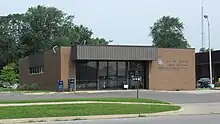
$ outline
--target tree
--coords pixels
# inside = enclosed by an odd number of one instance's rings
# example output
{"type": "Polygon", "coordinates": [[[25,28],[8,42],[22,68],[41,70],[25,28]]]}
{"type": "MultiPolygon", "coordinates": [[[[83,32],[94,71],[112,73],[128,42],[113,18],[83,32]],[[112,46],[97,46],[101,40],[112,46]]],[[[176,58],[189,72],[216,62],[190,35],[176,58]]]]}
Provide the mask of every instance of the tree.
{"type": "Polygon", "coordinates": [[[181,19],[173,17],[167,16],[163,16],[162,18],[156,21],[152,27],[150,27],[150,36],[152,37],[153,41],[153,46],[165,48],[186,48],[190,47],[190,46],[184,36],[183,31],[184,30],[183,23],[179,20],[181,19]]]}
{"type": "Polygon", "coordinates": [[[203,47],[201,48],[200,48],[199,52],[206,52],[207,49],[203,47]]]}
{"type": "Polygon", "coordinates": [[[23,28],[23,25],[25,25],[23,21],[23,15],[19,14],[11,14],[13,15],[4,16],[0,17],[0,52],[2,53],[0,56],[0,60],[2,60],[2,63],[11,63],[15,62],[15,61],[22,52],[24,50],[20,50],[22,49],[22,46],[20,47],[21,49],[19,50],[17,46],[19,44],[19,40],[22,28],[23,28]]]}
{"type": "Polygon", "coordinates": [[[0,77],[0,81],[10,83],[17,82],[18,80],[18,75],[15,70],[15,64],[13,63],[11,64],[9,64],[4,67],[3,68],[1,71],[0,77]]]}
{"type": "Polygon", "coordinates": [[[17,14],[12,14],[5,16],[1,16],[0,19],[0,63],[4,63],[1,65],[5,65],[9,63],[16,63],[18,59],[22,57],[27,56],[36,52],[44,51],[51,48],[56,45],[59,46],[69,46],[75,44],[107,44],[112,41],[106,40],[102,38],[92,38],[93,33],[91,29],[82,25],[75,25],[73,22],[74,16],[66,13],[54,7],[49,7],[39,5],[35,7],[30,7],[25,13],[17,14]]]}
{"type": "MultiPolygon", "coordinates": [[[[209,50],[209,48],[205,50],[208,52],[209,50]]],[[[211,47],[211,51],[215,51],[212,49],[211,47]]]]}
{"type": "MultiPolygon", "coordinates": [[[[90,41],[93,41],[91,37],[93,33],[92,30],[88,29],[88,28],[83,26],[83,25],[78,26],[73,23],[74,16],[73,15],[69,15],[58,9],[54,7],[47,7],[38,5],[37,7],[33,7],[29,8],[25,15],[26,20],[29,25],[23,36],[22,43],[26,45],[28,49],[29,53],[32,53],[46,50],[51,48],[55,45],[59,46],[61,45],[68,46],[76,43],[77,41],[77,44],[90,44],[88,43],[94,44],[93,42],[91,43],[90,41]]],[[[104,40],[105,44],[108,44],[109,41],[104,40]]]]}
{"type": "MultiPolygon", "coordinates": [[[[209,48],[207,48],[207,49],[203,47],[202,49],[201,47],[199,51],[202,52],[208,52],[209,50],[209,48]]],[[[210,50],[213,51],[213,49],[210,50]]]]}

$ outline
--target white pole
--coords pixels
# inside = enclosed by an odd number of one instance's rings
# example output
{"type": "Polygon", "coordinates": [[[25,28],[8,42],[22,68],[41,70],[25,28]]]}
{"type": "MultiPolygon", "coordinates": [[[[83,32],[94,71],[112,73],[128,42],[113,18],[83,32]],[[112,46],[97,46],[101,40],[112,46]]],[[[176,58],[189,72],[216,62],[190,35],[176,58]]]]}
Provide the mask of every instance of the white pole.
{"type": "Polygon", "coordinates": [[[209,68],[210,78],[211,84],[213,84],[212,77],[213,77],[212,74],[212,55],[211,51],[212,53],[211,48],[211,37],[210,28],[210,24],[209,19],[207,15],[204,15],[204,17],[207,21],[208,25],[208,37],[209,51],[209,68]]]}
{"type": "Polygon", "coordinates": [[[211,84],[213,84],[212,79],[212,56],[211,51],[212,53],[211,48],[211,42],[210,29],[210,23],[208,18],[207,17],[208,25],[208,36],[209,50],[209,64],[210,72],[210,76],[211,84]]]}
{"type": "Polygon", "coordinates": [[[204,41],[204,4],[203,6],[204,1],[202,0],[201,11],[201,34],[202,48],[206,47],[205,46],[204,41]]]}

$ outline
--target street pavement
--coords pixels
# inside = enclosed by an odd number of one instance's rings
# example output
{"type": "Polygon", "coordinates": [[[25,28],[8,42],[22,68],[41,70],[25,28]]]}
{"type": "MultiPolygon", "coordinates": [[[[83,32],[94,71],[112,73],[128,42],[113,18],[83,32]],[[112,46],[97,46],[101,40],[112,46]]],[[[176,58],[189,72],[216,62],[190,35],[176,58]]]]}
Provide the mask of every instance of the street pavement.
{"type": "MultiPolygon", "coordinates": [[[[157,100],[161,100],[166,101],[177,104],[192,103],[207,103],[220,102],[219,95],[220,97],[220,92],[204,93],[194,93],[188,92],[190,93],[184,92],[165,92],[140,90],[139,97],[142,98],[149,98],[157,100]]],[[[35,95],[31,94],[27,95],[28,94],[12,93],[0,93],[0,101],[3,100],[23,100],[42,99],[48,99],[67,98],[92,98],[111,97],[117,97],[132,98],[136,98],[136,92],[135,90],[133,91],[114,92],[110,92],[90,93],[75,93],[65,94],[61,93],[49,94],[35,95]]]]}
{"type": "MultiPolygon", "coordinates": [[[[152,117],[136,118],[112,119],[94,120],[84,120],[66,121],[48,122],[46,124],[219,124],[220,120],[220,115],[216,114],[212,115],[197,115],[191,116],[187,115],[181,116],[160,116],[152,117]]],[[[31,123],[34,124],[44,124],[46,123],[31,123]]]]}

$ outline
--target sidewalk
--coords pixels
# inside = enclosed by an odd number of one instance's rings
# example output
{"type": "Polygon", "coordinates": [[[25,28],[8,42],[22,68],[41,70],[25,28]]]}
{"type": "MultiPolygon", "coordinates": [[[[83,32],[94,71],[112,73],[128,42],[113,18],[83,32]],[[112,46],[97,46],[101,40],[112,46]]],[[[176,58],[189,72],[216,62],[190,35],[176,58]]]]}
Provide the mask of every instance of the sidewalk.
{"type": "Polygon", "coordinates": [[[20,103],[0,104],[0,107],[9,106],[25,106],[40,105],[55,105],[70,104],[85,104],[94,103],[98,103],[113,104],[136,104],[151,105],[160,105],[173,106],[173,104],[168,104],[152,103],[142,103],[138,102],[140,103],[136,102],[110,102],[94,101],[75,101],[71,102],[48,102],[32,103],[20,103]]]}
{"type": "MultiPolygon", "coordinates": [[[[87,120],[104,119],[112,119],[129,118],[135,118],[139,117],[139,114],[128,114],[124,115],[107,115],[91,116],[77,116],[61,117],[53,117],[37,118],[31,118],[15,119],[6,119],[0,120],[0,123],[7,124],[11,124],[22,123],[22,124],[26,123],[30,123],[41,122],[45,123],[49,122],[64,121],[82,120],[87,120]]],[[[146,117],[157,116],[174,115],[175,115],[173,111],[169,111],[171,112],[162,113],[164,112],[160,113],[150,114],[141,114],[141,117],[146,117]]]]}
{"type": "MultiPolygon", "coordinates": [[[[45,95],[56,94],[72,94],[85,93],[89,94],[98,93],[104,93],[119,92],[133,92],[137,90],[93,90],[91,91],[80,91],[66,92],[42,92],[44,91],[40,92],[24,92],[26,91],[22,92],[24,91],[18,92],[20,91],[16,92],[18,91],[15,92],[11,91],[13,92],[8,91],[4,92],[0,92],[1,93],[19,93],[23,95],[43,95],[47,94],[45,95]]],[[[139,91],[150,91],[148,90],[144,90],[140,89],[139,91]]]]}
{"type": "Polygon", "coordinates": [[[220,93],[220,90],[219,89],[213,90],[209,89],[205,89],[203,90],[202,88],[201,90],[197,90],[185,91],[161,91],[155,90],[156,92],[160,92],[173,93],[188,93],[193,94],[191,93],[196,94],[202,94],[215,93],[220,93]]]}
{"type": "MultiPolygon", "coordinates": [[[[134,90],[128,89],[130,90],[99,90],[87,91],[83,91],[67,92],[42,92],[44,91],[40,92],[13,92],[8,91],[6,92],[0,92],[1,93],[18,93],[22,95],[44,95],[59,94],[77,94],[84,93],[88,94],[103,93],[110,93],[125,92],[136,92],[135,88],[134,90]]],[[[207,89],[196,90],[184,91],[171,91],[155,90],[147,90],[141,89],[138,91],[143,92],[159,92],[174,93],[187,93],[200,94],[215,93],[220,93],[220,89],[213,90],[207,89]]]]}

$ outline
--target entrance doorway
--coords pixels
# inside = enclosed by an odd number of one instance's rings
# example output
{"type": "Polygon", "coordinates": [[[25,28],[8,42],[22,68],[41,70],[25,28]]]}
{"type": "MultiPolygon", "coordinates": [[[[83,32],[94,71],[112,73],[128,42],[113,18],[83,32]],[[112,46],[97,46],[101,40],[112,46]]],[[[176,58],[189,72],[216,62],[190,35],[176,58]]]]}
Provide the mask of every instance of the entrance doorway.
{"type": "Polygon", "coordinates": [[[137,76],[139,76],[141,79],[139,87],[141,89],[148,89],[148,78],[148,62],[146,61],[77,61],[76,66],[76,74],[77,90],[80,89],[96,89],[100,90],[111,89],[124,89],[124,86],[127,85],[129,89],[135,89],[136,87],[136,81],[132,81],[132,77],[137,76]]]}
{"type": "Polygon", "coordinates": [[[146,84],[146,70],[149,68],[146,68],[146,64],[148,63],[144,62],[140,61],[142,62],[133,61],[135,62],[131,62],[129,63],[128,78],[129,80],[128,81],[129,89],[136,89],[137,87],[137,81],[134,81],[133,78],[136,77],[140,78],[140,81],[138,82],[139,84],[139,88],[142,89],[146,89],[149,87],[146,84]]]}

